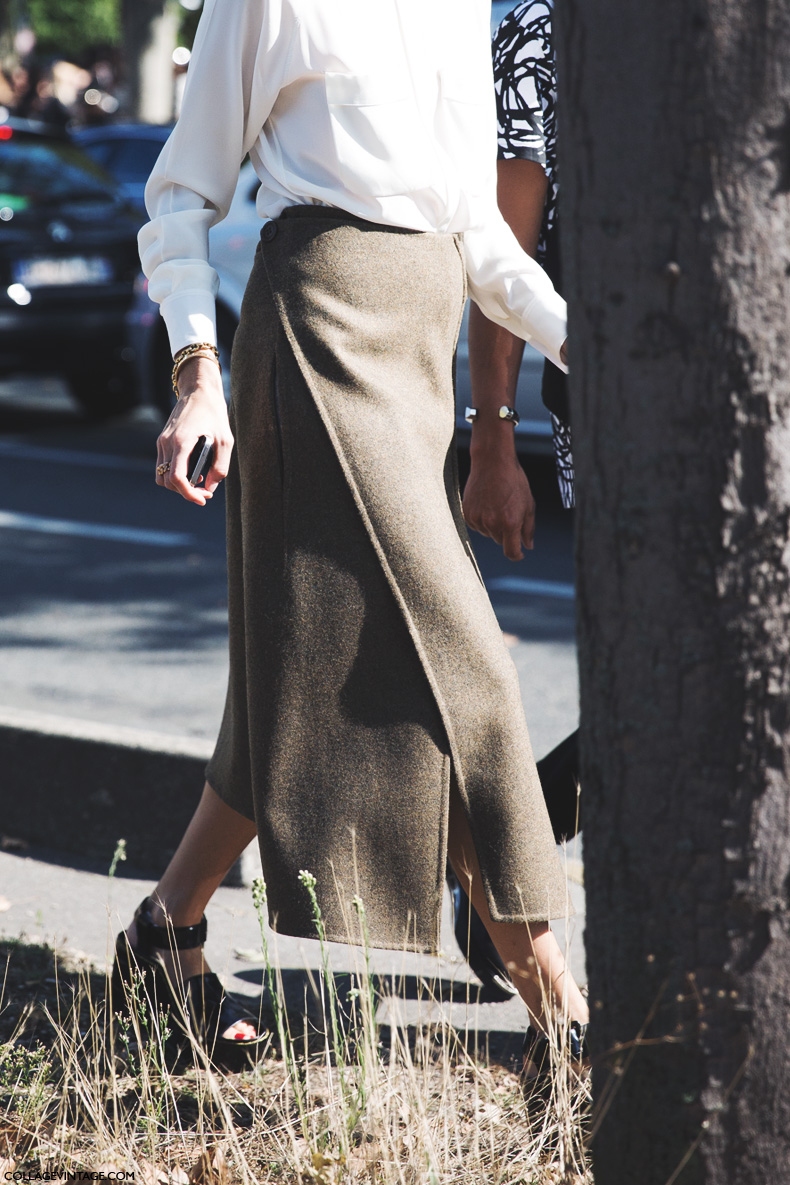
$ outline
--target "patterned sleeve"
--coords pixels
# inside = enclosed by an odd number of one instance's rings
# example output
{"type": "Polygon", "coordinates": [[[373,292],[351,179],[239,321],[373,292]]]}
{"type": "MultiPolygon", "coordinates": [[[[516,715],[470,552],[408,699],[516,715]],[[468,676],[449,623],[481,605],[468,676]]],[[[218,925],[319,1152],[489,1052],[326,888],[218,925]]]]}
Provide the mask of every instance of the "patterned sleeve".
{"type": "Polygon", "coordinates": [[[552,0],[525,0],[503,19],[494,36],[493,58],[499,129],[498,138],[498,159],[520,158],[546,165],[546,145],[544,129],[544,110],[545,96],[552,87],[554,66],[551,37],[552,0]]]}

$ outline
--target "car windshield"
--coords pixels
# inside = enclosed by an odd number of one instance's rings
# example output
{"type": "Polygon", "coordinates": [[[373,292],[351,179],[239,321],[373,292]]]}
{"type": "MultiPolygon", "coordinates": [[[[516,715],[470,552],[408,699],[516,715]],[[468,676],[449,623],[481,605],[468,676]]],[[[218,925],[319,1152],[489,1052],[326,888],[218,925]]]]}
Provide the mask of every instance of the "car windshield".
{"type": "Polygon", "coordinates": [[[24,138],[20,136],[0,141],[0,205],[21,211],[33,207],[75,202],[116,200],[116,192],[106,175],[81,153],[71,145],[24,138]]]}

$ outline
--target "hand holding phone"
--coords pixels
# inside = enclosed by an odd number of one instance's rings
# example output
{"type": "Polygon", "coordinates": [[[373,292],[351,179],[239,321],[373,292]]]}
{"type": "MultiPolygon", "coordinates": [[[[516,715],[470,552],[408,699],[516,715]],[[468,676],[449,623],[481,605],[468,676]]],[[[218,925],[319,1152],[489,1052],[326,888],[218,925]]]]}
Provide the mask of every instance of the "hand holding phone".
{"type": "Polygon", "coordinates": [[[190,485],[195,486],[202,482],[205,471],[212,466],[214,458],[214,439],[209,436],[201,435],[191,453],[187,466],[187,479],[190,485]]]}

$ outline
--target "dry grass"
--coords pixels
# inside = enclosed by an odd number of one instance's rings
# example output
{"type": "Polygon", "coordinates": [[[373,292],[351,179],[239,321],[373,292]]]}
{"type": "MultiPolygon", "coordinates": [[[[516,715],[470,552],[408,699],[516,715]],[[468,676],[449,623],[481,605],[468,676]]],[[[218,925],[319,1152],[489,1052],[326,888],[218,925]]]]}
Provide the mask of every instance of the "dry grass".
{"type": "MultiPolygon", "coordinates": [[[[263,1013],[271,1039],[257,1063],[232,1073],[209,1065],[194,1044],[174,1055],[171,1017],[153,1016],[140,992],[130,1020],[120,1020],[108,1005],[106,979],[88,965],[75,965],[46,947],[0,942],[0,1169],[64,1175],[85,1170],[133,1174],[144,1185],[229,1185],[236,1182],[312,1182],[321,1185],[481,1185],[589,1185],[582,1132],[590,1088],[569,1078],[568,1067],[558,1066],[552,1098],[527,1105],[514,1069],[478,1054],[477,1035],[458,1033],[445,1021],[415,1031],[392,1022],[386,1030],[375,1022],[379,988],[364,963],[351,988],[335,980],[326,956],[319,989],[323,1005],[323,1025],[286,1001],[282,981],[267,955],[263,1013]]],[[[359,904],[357,920],[364,934],[364,911],[359,904]]],[[[259,884],[257,905],[264,908],[259,884]]]]}

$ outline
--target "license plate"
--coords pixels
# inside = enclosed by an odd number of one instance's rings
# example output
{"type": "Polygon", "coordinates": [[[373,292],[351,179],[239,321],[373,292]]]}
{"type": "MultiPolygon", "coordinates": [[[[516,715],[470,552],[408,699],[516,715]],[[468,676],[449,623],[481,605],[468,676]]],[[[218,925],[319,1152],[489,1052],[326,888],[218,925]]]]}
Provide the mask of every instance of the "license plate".
{"type": "Polygon", "coordinates": [[[47,287],[85,285],[105,283],[112,279],[113,271],[110,261],[102,257],[76,257],[38,258],[15,262],[13,270],[15,282],[23,284],[28,289],[47,287]]]}

